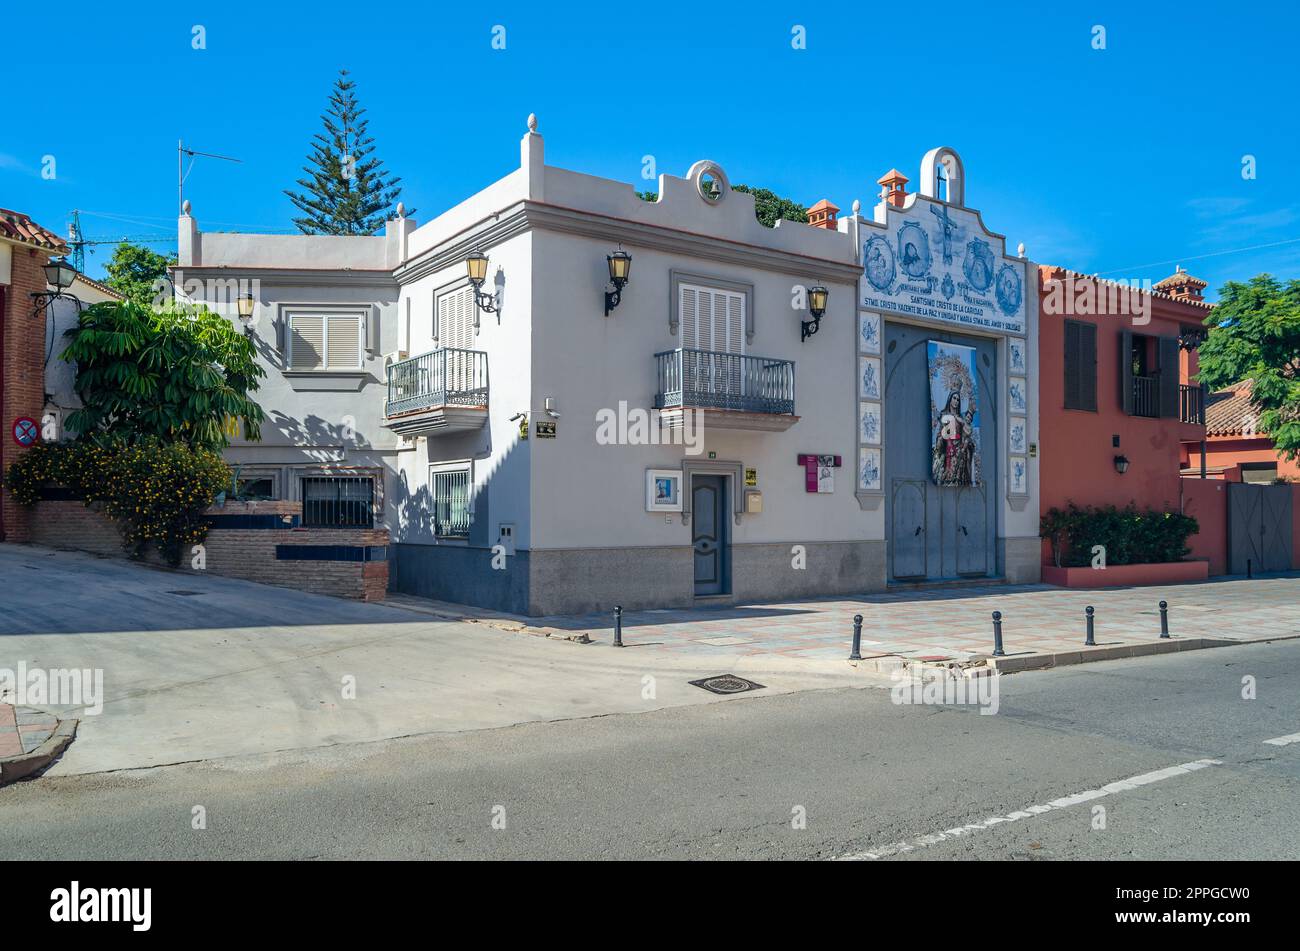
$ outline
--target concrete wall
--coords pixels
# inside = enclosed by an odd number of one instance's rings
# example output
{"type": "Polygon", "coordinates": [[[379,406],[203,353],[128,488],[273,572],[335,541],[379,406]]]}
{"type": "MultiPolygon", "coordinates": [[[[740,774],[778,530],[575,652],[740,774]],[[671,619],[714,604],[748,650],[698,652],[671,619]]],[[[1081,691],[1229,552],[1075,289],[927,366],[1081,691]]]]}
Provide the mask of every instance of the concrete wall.
{"type": "Polygon", "coordinates": [[[1206,559],[1209,563],[1210,576],[1227,574],[1228,568],[1228,509],[1227,484],[1219,480],[1202,480],[1194,478],[1182,478],[1181,483],[1181,512],[1197,519],[1199,531],[1189,539],[1190,559],[1206,559]]]}

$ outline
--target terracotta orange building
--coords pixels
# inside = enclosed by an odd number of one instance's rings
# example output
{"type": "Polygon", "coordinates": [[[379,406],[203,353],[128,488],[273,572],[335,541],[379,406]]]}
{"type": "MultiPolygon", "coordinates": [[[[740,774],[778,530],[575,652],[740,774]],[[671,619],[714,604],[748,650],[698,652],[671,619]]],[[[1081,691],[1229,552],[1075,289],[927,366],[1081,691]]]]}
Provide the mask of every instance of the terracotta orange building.
{"type": "Polygon", "coordinates": [[[1300,482],[1300,460],[1288,460],[1279,453],[1267,433],[1259,431],[1256,423],[1258,411],[1251,402],[1251,381],[1247,380],[1208,395],[1206,413],[1206,439],[1203,452],[1200,443],[1188,443],[1183,445],[1183,475],[1190,477],[1200,476],[1203,466],[1205,478],[1236,482],[1270,483],[1280,479],[1300,482]]]}
{"type": "MultiPolygon", "coordinates": [[[[1181,510],[1181,474],[1187,444],[1199,444],[1205,437],[1203,390],[1195,380],[1197,368],[1196,348],[1203,336],[1203,321],[1213,307],[1200,294],[1205,284],[1180,270],[1148,291],[1052,266],[1039,267],[1040,317],[1039,347],[1041,512],[1073,502],[1079,505],[1135,504],[1139,509],[1181,510]]],[[[1051,564],[1050,548],[1044,543],[1044,564],[1051,564]]]]}

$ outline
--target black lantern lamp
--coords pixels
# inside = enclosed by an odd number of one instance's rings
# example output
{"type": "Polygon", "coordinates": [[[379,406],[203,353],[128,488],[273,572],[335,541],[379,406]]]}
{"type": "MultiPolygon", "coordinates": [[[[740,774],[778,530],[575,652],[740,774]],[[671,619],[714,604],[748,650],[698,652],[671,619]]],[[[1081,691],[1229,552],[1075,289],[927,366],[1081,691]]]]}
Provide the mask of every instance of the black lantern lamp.
{"type": "Polygon", "coordinates": [[[1114,458],[1114,465],[1117,472],[1122,475],[1126,472],[1129,467],[1129,461],[1125,455],[1116,455],[1114,458]]]}
{"type": "Polygon", "coordinates": [[[628,282],[630,273],[631,256],[620,247],[615,253],[606,256],[610,281],[608,285],[613,287],[613,291],[605,290],[605,316],[609,315],[612,310],[621,303],[621,291],[628,282]]]}
{"type": "Polygon", "coordinates": [[[466,265],[468,278],[474,289],[477,306],[488,313],[497,313],[497,305],[494,295],[482,294],[481,289],[487,277],[488,260],[487,256],[477,249],[466,258],[466,265]]]}
{"type": "Polygon", "coordinates": [[[74,281],[79,272],[64,257],[47,262],[42,268],[47,285],[56,289],[52,291],[32,292],[30,296],[35,302],[33,316],[39,316],[46,307],[55,300],[61,298],[73,300],[80,310],[81,302],[73,295],[64,293],[74,281]]]}
{"type": "Polygon", "coordinates": [[[820,321],[824,315],[828,299],[828,291],[823,285],[815,285],[807,290],[808,308],[812,319],[808,321],[801,320],[801,342],[819,331],[820,321]]]}

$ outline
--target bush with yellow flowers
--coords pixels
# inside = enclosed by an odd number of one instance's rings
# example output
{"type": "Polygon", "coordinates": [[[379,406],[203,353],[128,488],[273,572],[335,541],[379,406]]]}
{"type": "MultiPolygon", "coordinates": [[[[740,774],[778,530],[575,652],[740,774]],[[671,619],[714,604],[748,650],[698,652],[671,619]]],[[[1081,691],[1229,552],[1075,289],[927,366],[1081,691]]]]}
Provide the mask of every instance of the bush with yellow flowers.
{"type": "Polygon", "coordinates": [[[69,443],[39,443],[10,465],[4,481],[18,503],[29,507],[39,501],[43,486],[62,486],[83,498],[87,507],[96,504],[122,528],[124,547],[132,557],[140,557],[151,542],[170,564],[178,564],[183,550],[204,540],[209,526],[203,513],[231,480],[230,470],[217,451],[193,448],[183,443],[167,444],[150,439],[131,444],[85,440],[69,443]]]}

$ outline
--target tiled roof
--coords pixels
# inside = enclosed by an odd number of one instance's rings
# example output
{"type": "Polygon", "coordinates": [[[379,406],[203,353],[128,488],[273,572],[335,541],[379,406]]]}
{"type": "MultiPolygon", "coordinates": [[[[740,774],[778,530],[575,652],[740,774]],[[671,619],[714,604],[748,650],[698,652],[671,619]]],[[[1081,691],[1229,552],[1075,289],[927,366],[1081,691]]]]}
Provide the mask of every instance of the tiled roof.
{"type": "Polygon", "coordinates": [[[1208,436],[1237,435],[1247,434],[1265,436],[1263,432],[1255,432],[1254,422],[1258,416],[1258,411],[1251,402],[1252,381],[1246,380],[1208,395],[1205,413],[1206,419],[1206,432],[1208,436]]]}
{"type": "Polygon", "coordinates": [[[1214,303],[1183,297],[1176,297],[1160,289],[1160,283],[1155,284],[1150,291],[1120,282],[1098,277],[1097,275],[1090,275],[1057,265],[1040,265],[1060,272],[1063,276],[1079,279],[1095,280],[1098,284],[1112,285],[1136,293],[1168,300],[1206,310],[1211,310],[1215,307],[1214,303]]]}
{"type": "Polygon", "coordinates": [[[0,208],[0,238],[46,250],[58,255],[66,254],[68,249],[62,238],[44,228],[22,213],[0,208]]]}

